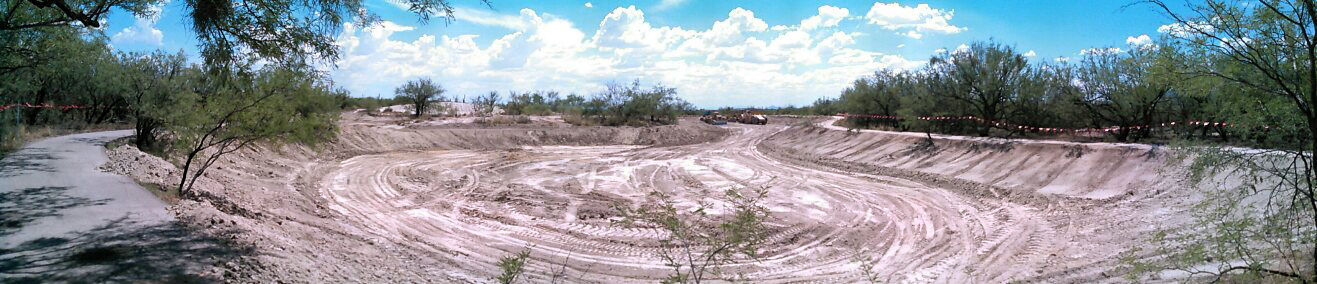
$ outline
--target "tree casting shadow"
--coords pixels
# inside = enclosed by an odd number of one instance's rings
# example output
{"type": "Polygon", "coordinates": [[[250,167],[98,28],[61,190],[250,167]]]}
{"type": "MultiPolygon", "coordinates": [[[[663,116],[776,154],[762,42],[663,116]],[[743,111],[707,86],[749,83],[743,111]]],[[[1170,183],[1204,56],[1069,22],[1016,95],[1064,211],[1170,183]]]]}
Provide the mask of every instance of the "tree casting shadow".
{"type": "Polygon", "coordinates": [[[113,282],[212,283],[223,280],[212,276],[201,276],[200,272],[230,261],[254,254],[254,249],[235,245],[209,234],[172,222],[149,224],[141,224],[127,218],[120,218],[105,225],[64,238],[43,238],[29,241],[12,248],[0,249],[0,282],[11,283],[80,282],[102,283],[113,282]]]}
{"type": "Polygon", "coordinates": [[[5,236],[13,233],[27,224],[39,218],[59,216],[62,210],[78,207],[104,205],[108,199],[93,200],[88,198],[69,196],[65,193],[68,187],[32,187],[0,193],[0,236],[5,236]]]}
{"type": "Polygon", "coordinates": [[[28,172],[55,172],[54,168],[49,165],[48,161],[55,160],[55,158],[48,149],[42,148],[28,148],[0,158],[0,174],[0,178],[5,177],[13,177],[28,172]]]}

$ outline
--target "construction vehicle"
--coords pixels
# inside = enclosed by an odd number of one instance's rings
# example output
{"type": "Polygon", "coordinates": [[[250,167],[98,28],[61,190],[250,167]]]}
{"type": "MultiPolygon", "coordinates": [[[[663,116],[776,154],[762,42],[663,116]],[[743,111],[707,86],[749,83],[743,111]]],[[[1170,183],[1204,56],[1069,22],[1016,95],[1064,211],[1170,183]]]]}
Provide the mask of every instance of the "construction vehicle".
{"type": "Polygon", "coordinates": [[[754,114],[751,111],[747,110],[737,117],[736,121],[740,123],[746,124],[750,124],[767,125],[767,119],[764,115],[754,114]]]}
{"type": "Polygon", "coordinates": [[[723,125],[727,124],[728,118],[723,116],[717,111],[713,111],[711,112],[707,112],[699,119],[703,122],[713,125],[723,125]]]}

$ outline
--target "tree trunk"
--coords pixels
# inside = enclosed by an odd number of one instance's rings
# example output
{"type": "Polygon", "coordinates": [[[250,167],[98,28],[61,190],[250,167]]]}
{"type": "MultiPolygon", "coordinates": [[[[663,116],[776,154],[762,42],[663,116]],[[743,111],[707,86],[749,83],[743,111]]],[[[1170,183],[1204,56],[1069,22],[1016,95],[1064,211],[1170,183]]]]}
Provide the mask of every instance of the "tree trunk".
{"type": "Polygon", "coordinates": [[[142,118],[139,114],[139,118],[136,118],[134,144],[140,149],[144,151],[154,148],[155,132],[157,125],[152,119],[146,118],[142,118]]]}
{"type": "Polygon", "coordinates": [[[190,197],[190,187],[186,186],[190,180],[189,175],[190,168],[192,163],[198,152],[194,151],[189,153],[186,160],[181,173],[181,179],[179,185],[177,186],[177,190],[180,195],[184,197],[190,197]]]}
{"type": "MultiPolygon", "coordinates": [[[[26,108],[26,119],[25,123],[28,125],[36,125],[40,112],[44,109],[40,108],[26,108]]],[[[38,105],[43,103],[46,101],[47,93],[47,89],[43,87],[38,90],[36,99],[31,103],[38,105]]]]}

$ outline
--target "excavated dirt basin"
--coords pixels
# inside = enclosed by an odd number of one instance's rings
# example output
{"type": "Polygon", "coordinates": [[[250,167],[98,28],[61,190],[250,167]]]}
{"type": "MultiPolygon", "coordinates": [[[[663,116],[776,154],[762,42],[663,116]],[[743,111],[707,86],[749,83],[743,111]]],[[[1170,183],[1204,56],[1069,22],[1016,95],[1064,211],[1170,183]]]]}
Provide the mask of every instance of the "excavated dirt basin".
{"type": "Polygon", "coordinates": [[[944,137],[927,146],[920,134],[856,133],[819,127],[817,121],[715,127],[688,120],[679,125],[653,128],[597,128],[554,125],[530,127],[395,127],[357,122],[345,126],[339,141],[313,150],[302,147],[263,148],[242,152],[222,160],[200,185],[204,202],[185,202],[175,207],[182,219],[220,231],[239,230],[228,237],[255,246],[265,252],[215,272],[248,281],[491,282],[499,258],[530,247],[528,281],[547,282],[560,269],[567,282],[612,283],[657,281],[670,271],[657,256],[662,230],[618,226],[615,206],[639,206],[653,203],[652,191],[666,193],[688,209],[700,201],[714,202],[725,188],[768,186],[764,205],[771,210],[770,235],[758,260],[737,263],[722,269],[757,282],[860,282],[862,258],[870,260],[879,279],[895,282],[981,282],[1034,281],[1057,282],[1122,281],[1121,252],[1148,239],[1154,230],[1182,222],[1184,198],[1175,165],[1168,165],[1163,151],[1150,146],[1007,141],[944,137]]]}

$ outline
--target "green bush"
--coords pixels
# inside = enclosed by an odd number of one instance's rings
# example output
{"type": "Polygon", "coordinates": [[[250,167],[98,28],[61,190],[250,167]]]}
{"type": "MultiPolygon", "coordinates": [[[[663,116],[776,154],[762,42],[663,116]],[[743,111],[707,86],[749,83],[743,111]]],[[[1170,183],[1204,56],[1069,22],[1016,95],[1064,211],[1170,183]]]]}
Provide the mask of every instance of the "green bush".
{"type": "Polygon", "coordinates": [[[614,126],[639,126],[675,124],[679,114],[696,111],[693,105],[677,97],[675,89],[661,86],[656,86],[647,89],[640,86],[638,80],[629,85],[611,85],[603,92],[593,97],[582,106],[581,115],[586,120],[592,120],[601,125],[614,126]]]}

